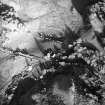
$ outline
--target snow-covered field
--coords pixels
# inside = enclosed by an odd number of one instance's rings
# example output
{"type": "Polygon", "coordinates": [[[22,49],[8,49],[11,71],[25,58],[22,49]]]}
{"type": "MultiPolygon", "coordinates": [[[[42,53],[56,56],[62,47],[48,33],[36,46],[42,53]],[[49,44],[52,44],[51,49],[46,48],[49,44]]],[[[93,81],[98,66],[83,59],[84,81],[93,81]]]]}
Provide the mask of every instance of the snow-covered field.
{"type": "MultiPolygon", "coordinates": [[[[5,3],[11,6],[13,6],[16,12],[15,14],[23,21],[24,21],[24,25],[22,24],[17,25],[17,21],[15,21],[15,23],[10,22],[10,23],[1,22],[2,26],[1,29],[6,29],[9,31],[2,35],[3,39],[3,41],[2,46],[6,48],[4,49],[16,50],[17,48],[22,49],[27,49],[28,53],[37,55],[42,56],[40,51],[35,40],[35,37],[44,47],[49,46],[49,43],[41,43],[40,39],[38,35],[38,32],[55,33],[60,37],[59,32],[61,32],[65,29],[65,25],[70,27],[72,30],[77,31],[80,27],[82,24],[82,20],[80,16],[75,9],[71,12],[70,10],[72,5],[71,2],[71,0],[37,0],[1,0],[5,3]]],[[[27,66],[25,57],[15,57],[15,59],[8,58],[7,55],[3,55],[5,56],[1,59],[0,57],[0,88],[1,88],[6,85],[13,75],[18,73],[22,71],[27,66]]],[[[0,51],[0,56],[2,56],[2,54],[0,51]]]]}
{"type": "Polygon", "coordinates": [[[7,39],[3,45],[6,47],[13,48],[11,49],[22,48],[20,49],[26,48],[28,49],[32,47],[32,48],[36,47],[36,43],[34,42],[33,37],[37,38],[37,32],[43,31],[50,32],[54,32],[52,33],[59,31],[57,32],[63,31],[61,30],[65,28],[65,24],[66,24],[72,28],[74,30],[80,26],[77,26],[83,24],[80,22],[82,22],[81,18],[78,13],[76,13],[74,14],[69,12],[69,8],[62,7],[62,5],[67,5],[67,1],[68,1],[68,5],[71,6],[70,1],[68,0],[64,3],[64,1],[62,0],[59,1],[58,3],[58,5],[53,2],[49,0],[46,1],[42,0],[35,0],[37,1],[31,0],[32,1],[24,0],[20,0],[18,4],[17,0],[15,3],[13,0],[8,0],[8,4],[13,5],[16,11],[16,15],[21,19],[24,21],[26,21],[24,25],[24,26],[17,27],[17,24],[10,23],[5,25],[2,26],[6,28],[7,28],[12,32],[7,33],[6,35],[7,39]],[[61,1],[61,4],[59,4],[60,3],[61,1]]]}
{"type": "MultiPolygon", "coordinates": [[[[37,1],[31,0],[1,0],[5,3],[11,6],[13,6],[16,12],[16,16],[17,16],[24,21],[25,21],[23,26],[22,24],[17,25],[17,21],[14,22],[16,23],[9,22],[11,23],[2,22],[2,28],[9,30],[1,36],[4,38],[3,41],[3,47],[13,50],[16,50],[16,48],[23,49],[27,49],[27,51],[31,54],[40,55],[41,54],[36,42],[35,42],[34,38],[38,39],[40,42],[40,40],[37,33],[40,32],[55,33],[62,32],[62,28],[63,30],[65,28],[65,24],[70,27],[71,27],[71,29],[76,31],[81,26],[82,22],[82,20],[78,13],[77,13],[75,9],[73,12],[70,12],[70,6],[72,6],[70,0],[63,1],[63,0],[52,1],[50,0],[35,0],[37,1]]],[[[0,66],[0,71],[4,71],[9,70],[14,72],[15,69],[10,69],[13,68],[14,68],[15,61],[10,61],[12,60],[3,62],[0,66]],[[10,63],[11,62],[13,63],[10,63]]],[[[50,44],[44,43],[40,43],[44,46],[46,46],[50,44]]],[[[23,62],[23,65],[24,67],[24,63],[23,62]]],[[[25,59],[23,58],[22,58],[20,59],[25,59]]],[[[18,64],[16,65],[21,65],[19,64],[18,64]]],[[[18,68],[17,68],[18,70],[20,69],[18,68]]],[[[18,62],[17,59],[16,61],[18,62]]],[[[24,60],[22,61],[24,62],[24,60]]],[[[8,76],[7,77],[8,79],[8,76]]]]}

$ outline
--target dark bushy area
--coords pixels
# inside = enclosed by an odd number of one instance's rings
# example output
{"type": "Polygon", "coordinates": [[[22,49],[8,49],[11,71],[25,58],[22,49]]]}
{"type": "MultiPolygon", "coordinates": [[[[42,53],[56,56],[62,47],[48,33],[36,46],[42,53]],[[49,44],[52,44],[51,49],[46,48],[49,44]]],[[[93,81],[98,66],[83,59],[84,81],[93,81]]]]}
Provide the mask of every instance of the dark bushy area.
{"type": "Polygon", "coordinates": [[[15,12],[16,12],[13,7],[9,6],[8,5],[3,3],[0,1],[0,21],[5,21],[9,23],[11,22],[15,23],[15,21],[18,21],[18,25],[21,24],[23,24],[23,22],[20,18],[15,16],[15,12]]]}
{"type": "MultiPolygon", "coordinates": [[[[80,37],[82,35],[77,35],[81,33],[81,32],[76,33],[71,31],[67,26],[66,29],[64,33],[66,37],[59,38],[50,36],[39,32],[39,36],[42,38],[43,35],[43,40],[48,41],[52,40],[56,42],[60,42],[63,48],[59,48],[55,45],[53,49],[48,49],[42,50],[44,55],[45,60],[44,62],[40,61],[39,65],[40,69],[41,72],[45,71],[45,73],[41,75],[40,75],[39,71],[37,71],[39,74],[39,78],[36,77],[36,78],[29,74],[31,73],[25,71],[13,77],[13,79],[8,87],[5,92],[6,101],[3,102],[2,105],[29,105],[30,102],[30,105],[64,105],[62,98],[52,94],[53,83],[57,80],[54,78],[60,75],[67,76],[69,81],[69,86],[75,85],[75,91],[77,95],[85,97],[85,99],[88,99],[89,104],[89,100],[93,100],[95,104],[90,104],[93,105],[104,105],[105,99],[105,95],[104,97],[105,91],[105,65],[105,56],[100,52],[99,52],[95,46],[87,42],[83,41],[80,37]],[[28,95],[32,96],[32,94],[36,95],[37,98],[34,100],[31,99],[33,98],[29,98],[29,100],[24,101],[24,97],[28,95]],[[11,95],[11,99],[7,98],[11,95]]],[[[84,6],[88,4],[86,12],[87,11],[91,13],[85,15],[87,15],[87,16],[93,12],[97,14],[97,16],[100,20],[100,21],[104,22],[104,9],[105,5],[104,1],[100,1],[96,0],[90,4],[90,1],[86,0],[83,2],[86,3],[82,8],[84,8],[84,6]]],[[[12,8],[5,5],[0,4],[1,6],[0,8],[4,8],[7,13],[2,13],[4,12],[0,11],[0,16],[2,17],[7,14],[8,14],[8,10],[13,10],[12,8]]],[[[96,36],[98,40],[99,39],[103,40],[104,38],[103,33],[104,35],[104,29],[102,34],[98,36],[96,34],[98,32],[94,32],[96,36]]],[[[71,1],[74,2],[74,6],[83,17],[84,19],[84,13],[82,13],[80,8],[76,7],[75,2],[71,1]],[[79,8],[80,10],[77,9],[79,8]]],[[[19,52],[25,53],[23,52],[25,51],[16,50],[18,51],[12,52],[15,54],[19,52]]],[[[81,104],[81,103],[74,104],[79,105],[86,105],[85,103],[81,104]]],[[[99,41],[99,43],[101,42],[104,46],[104,41],[99,41]]],[[[2,19],[7,18],[10,16],[8,15],[2,19]]],[[[87,30],[86,30],[84,26],[82,30],[89,31],[87,30]]],[[[41,46],[39,46],[40,48],[41,50],[41,46]]]]}

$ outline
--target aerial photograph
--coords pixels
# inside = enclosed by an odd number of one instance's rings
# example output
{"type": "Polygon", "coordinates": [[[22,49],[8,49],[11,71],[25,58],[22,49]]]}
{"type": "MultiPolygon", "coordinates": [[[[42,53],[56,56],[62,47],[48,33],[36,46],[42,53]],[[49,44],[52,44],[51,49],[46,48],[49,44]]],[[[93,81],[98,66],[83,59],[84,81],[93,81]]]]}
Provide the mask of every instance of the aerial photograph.
{"type": "Polygon", "coordinates": [[[0,105],[105,105],[105,0],[0,0],[0,105]]]}

